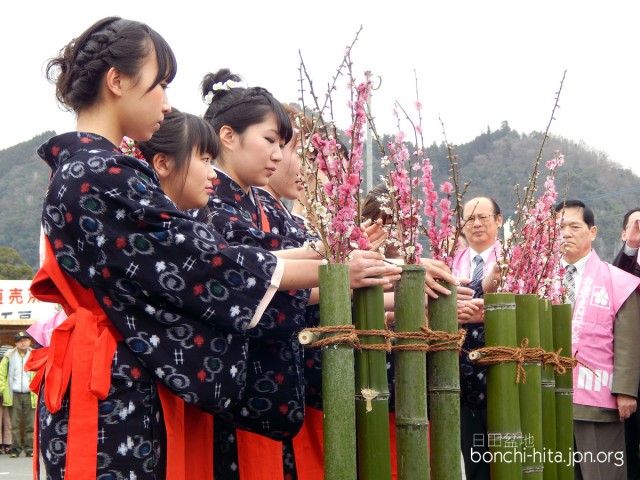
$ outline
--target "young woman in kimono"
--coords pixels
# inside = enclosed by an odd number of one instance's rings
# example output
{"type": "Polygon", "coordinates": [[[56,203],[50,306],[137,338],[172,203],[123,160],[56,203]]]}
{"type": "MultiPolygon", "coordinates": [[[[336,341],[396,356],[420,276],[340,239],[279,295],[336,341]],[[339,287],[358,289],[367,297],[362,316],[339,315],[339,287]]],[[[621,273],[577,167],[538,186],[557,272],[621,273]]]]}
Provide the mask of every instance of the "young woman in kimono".
{"type": "MultiPolygon", "coordinates": [[[[254,189],[255,197],[262,207],[272,233],[280,233],[299,245],[318,240],[310,235],[305,227],[304,218],[291,212],[285,203],[287,201],[295,203],[304,200],[305,195],[302,174],[303,167],[300,152],[303,147],[306,135],[311,131],[312,125],[309,118],[302,115],[298,109],[288,104],[283,104],[283,109],[288,115],[295,133],[282,150],[282,159],[266,185],[254,189]]],[[[291,440],[284,440],[281,447],[282,457],[282,474],[277,470],[270,479],[307,480],[323,478],[323,453],[316,446],[322,445],[322,396],[321,361],[322,351],[318,348],[304,348],[303,372],[305,409],[304,422],[299,433],[291,440]]],[[[318,327],[320,318],[318,300],[318,289],[312,289],[309,303],[305,310],[305,327],[318,327]]],[[[273,442],[263,441],[258,444],[264,452],[275,455],[280,447],[273,442]]]]}
{"type": "MultiPolygon", "coordinates": [[[[259,246],[271,250],[301,247],[307,239],[305,230],[293,222],[284,222],[282,206],[265,192],[258,192],[257,186],[264,187],[280,166],[283,156],[282,148],[289,142],[293,135],[292,125],[281,105],[269,92],[261,88],[240,88],[239,77],[224,69],[214,74],[207,74],[202,83],[202,96],[209,105],[204,116],[212,125],[219,137],[221,149],[216,165],[218,177],[214,183],[215,193],[209,201],[210,220],[216,230],[221,231],[228,243],[259,246]]],[[[306,326],[305,317],[310,289],[287,292],[278,292],[265,313],[276,327],[267,329],[260,326],[250,331],[249,354],[263,359],[259,365],[250,366],[247,377],[248,395],[255,405],[264,405],[265,393],[281,395],[288,403],[272,403],[269,407],[282,412],[281,421],[295,422],[296,427],[286,426],[286,430],[295,434],[300,427],[304,414],[303,351],[297,339],[297,333],[306,326]]],[[[225,415],[217,415],[215,423],[215,458],[223,458],[222,462],[215,462],[216,479],[246,478],[253,465],[276,478],[284,478],[283,468],[281,443],[277,442],[278,455],[273,455],[273,465],[265,469],[265,464],[272,456],[257,457],[255,453],[270,451],[276,444],[262,438],[248,435],[241,431],[236,434],[235,424],[224,422],[225,415]],[[245,451],[254,453],[244,458],[245,451]]],[[[246,416],[259,421],[264,414],[250,405],[246,416]]]]}
{"type": "MultiPolygon", "coordinates": [[[[33,358],[31,369],[37,372],[32,388],[40,394],[38,410],[39,443],[48,478],[166,478],[166,440],[186,432],[165,432],[161,397],[178,398],[212,412],[228,412],[243,399],[247,374],[247,331],[269,318],[262,316],[277,290],[317,287],[317,266],[322,263],[303,251],[281,255],[247,245],[229,245],[218,232],[184,212],[164,191],[154,170],[145,162],[122,153],[118,147],[124,135],[138,141],[149,140],[171,110],[165,90],[176,74],[177,64],[171,48],[159,34],[143,23],[110,16],[95,23],[70,43],[47,65],[47,76],[55,83],[57,100],[78,117],[75,131],[50,138],[37,152],[53,170],[45,197],[42,216],[47,252],[45,263],[34,279],[31,290],[38,299],[61,304],[68,316],[53,332],[50,345],[33,358]]],[[[382,260],[371,257],[352,264],[352,280],[364,284],[379,283],[372,277],[390,272],[382,260]]],[[[189,461],[192,452],[182,449],[183,461],[189,461]]],[[[269,425],[258,425],[261,434],[269,425]]],[[[167,410],[165,418],[176,414],[167,410]]]]}
{"type": "MultiPolygon", "coordinates": [[[[214,183],[215,194],[209,202],[210,218],[215,229],[221,232],[229,243],[259,246],[270,250],[284,248],[295,250],[307,240],[304,230],[290,222],[284,223],[282,215],[274,216],[278,206],[255,187],[264,187],[282,162],[284,146],[290,141],[293,131],[291,121],[280,103],[266,90],[260,87],[246,88],[240,86],[240,78],[225,68],[215,73],[207,74],[202,82],[202,97],[209,105],[204,116],[213,126],[219,138],[220,152],[216,165],[218,177],[214,183]]],[[[273,422],[277,420],[290,432],[297,433],[304,415],[303,351],[297,339],[297,333],[306,326],[306,307],[309,301],[310,290],[278,292],[264,314],[274,320],[263,325],[275,324],[274,328],[259,326],[250,332],[250,354],[264,360],[248,368],[246,397],[251,399],[251,404],[242,406],[243,422],[262,421],[265,391],[274,398],[280,395],[288,402],[272,402],[268,407],[283,414],[270,416],[273,422]],[[285,422],[296,422],[296,430],[285,422]]],[[[229,462],[224,466],[216,462],[217,478],[232,478],[238,475],[238,463],[244,479],[251,468],[243,458],[234,459],[236,443],[240,458],[249,450],[241,447],[245,437],[240,432],[235,443],[231,443],[232,450],[217,451],[216,458],[223,457],[229,462]]],[[[263,472],[282,471],[282,456],[258,455],[247,455],[249,461],[263,472]],[[279,459],[267,468],[265,464],[270,458],[279,459]]],[[[216,438],[234,438],[233,428],[223,430],[219,415],[216,419],[216,438]]],[[[355,251],[354,258],[366,258],[379,253],[369,251],[355,251]]],[[[257,448],[254,441],[251,452],[266,451],[264,447],[257,448]]],[[[218,441],[216,447],[225,448],[230,444],[218,441]]]]}

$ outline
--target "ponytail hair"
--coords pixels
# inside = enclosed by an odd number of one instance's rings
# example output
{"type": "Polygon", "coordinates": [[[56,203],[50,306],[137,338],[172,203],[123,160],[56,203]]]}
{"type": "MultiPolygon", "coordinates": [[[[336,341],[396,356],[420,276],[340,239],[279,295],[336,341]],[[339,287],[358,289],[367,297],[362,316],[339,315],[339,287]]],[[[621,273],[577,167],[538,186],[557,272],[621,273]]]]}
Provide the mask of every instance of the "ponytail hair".
{"type": "Polygon", "coordinates": [[[201,83],[201,90],[203,101],[208,104],[204,117],[213,127],[217,135],[223,126],[228,126],[240,134],[244,133],[249,126],[263,122],[269,114],[274,113],[278,127],[278,133],[284,143],[288,143],[293,134],[291,122],[281,103],[276,100],[268,90],[260,87],[245,88],[241,86],[242,79],[239,75],[233,74],[228,68],[223,68],[214,73],[207,73],[201,83]]]}

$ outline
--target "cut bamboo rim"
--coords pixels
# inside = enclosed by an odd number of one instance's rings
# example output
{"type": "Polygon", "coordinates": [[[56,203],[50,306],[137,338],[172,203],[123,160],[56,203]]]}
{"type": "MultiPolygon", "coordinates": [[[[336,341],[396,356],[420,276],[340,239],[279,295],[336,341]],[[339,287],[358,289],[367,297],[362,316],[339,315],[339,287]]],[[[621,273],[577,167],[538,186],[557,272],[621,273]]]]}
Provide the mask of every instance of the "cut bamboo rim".
{"type": "Polygon", "coordinates": [[[307,345],[317,341],[322,338],[322,334],[319,332],[315,332],[304,330],[299,333],[298,337],[299,343],[303,345],[307,345]]]}

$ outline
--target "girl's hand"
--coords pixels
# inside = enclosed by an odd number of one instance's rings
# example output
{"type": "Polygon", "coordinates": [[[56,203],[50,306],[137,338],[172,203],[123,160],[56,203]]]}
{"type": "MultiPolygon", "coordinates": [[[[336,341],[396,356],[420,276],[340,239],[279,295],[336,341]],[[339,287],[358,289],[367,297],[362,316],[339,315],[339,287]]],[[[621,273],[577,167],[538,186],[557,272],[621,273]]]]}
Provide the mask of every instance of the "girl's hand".
{"type": "Polygon", "coordinates": [[[377,252],[365,250],[353,250],[350,260],[346,263],[349,265],[350,284],[351,288],[356,288],[368,286],[376,286],[380,285],[384,286],[399,280],[402,269],[396,265],[387,263],[384,259],[383,255],[377,252]]]}
{"type": "Polygon", "coordinates": [[[430,297],[435,299],[438,298],[438,293],[447,296],[452,293],[436,280],[441,280],[450,283],[457,287],[460,283],[451,273],[450,269],[444,262],[427,258],[421,258],[421,264],[425,266],[426,270],[425,289],[425,293],[430,297]]]}
{"type": "Polygon", "coordinates": [[[376,251],[382,246],[388,237],[388,233],[383,227],[381,218],[373,222],[370,218],[363,223],[361,225],[361,229],[365,234],[369,242],[369,250],[376,251]]]}
{"type": "Polygon", "coordinates": [[[462,301],[471,300],[474,294],[474,290],[466,286],[471,281],[468,279],[458,279],[461,284],[457,288],[457,300],[462,301]]]}

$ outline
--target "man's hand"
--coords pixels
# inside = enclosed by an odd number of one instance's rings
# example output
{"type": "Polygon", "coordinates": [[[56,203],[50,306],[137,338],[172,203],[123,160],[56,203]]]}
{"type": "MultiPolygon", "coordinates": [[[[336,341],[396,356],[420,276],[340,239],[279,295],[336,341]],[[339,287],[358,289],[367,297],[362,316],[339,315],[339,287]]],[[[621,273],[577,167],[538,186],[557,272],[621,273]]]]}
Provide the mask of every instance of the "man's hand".
{"type": "Polygon", "coordinates": [[[460,325],[472,323],[484,323],[484,300],[481,298],[476,298],[471,300],[463,301],[458,301],[458,324],[460,325]]]}
{"type": "Polygon", "coordinates": [[[482,281],[482,288],[484,293],[492,293],[496,292],[499,284],[500,278],[500,269],[498,263],[493,263],[495,264],[491,265],[482,281]]]}
{"type": "Polygon", "coordinates": [[[640,219],[633,221],[629,227],[629,231],[627,232],[627,236],[626,243],[629,248],[635,249],[640,247],[640,219]]]}
{"type": "Polygon", "coordinates": [[[619,418],[621,422],[627,419],[630,415],[636,411],[637,404],[637,400],[633,397],[628,395],[620,394],[616,394],[617,407],[618,405],[619,418]]]}

